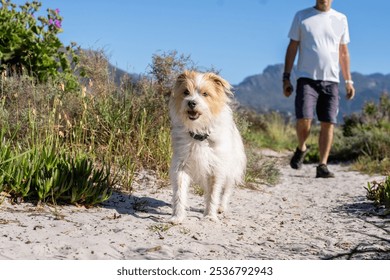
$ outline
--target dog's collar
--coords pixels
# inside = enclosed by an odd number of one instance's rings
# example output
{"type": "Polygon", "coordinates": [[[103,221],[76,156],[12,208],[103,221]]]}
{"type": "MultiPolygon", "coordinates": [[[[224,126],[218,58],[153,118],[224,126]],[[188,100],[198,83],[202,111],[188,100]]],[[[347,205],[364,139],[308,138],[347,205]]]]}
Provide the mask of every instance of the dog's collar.
{"type": "Polygon", "coordinates": [[[191,131],[189,131],[189,135],[194,139],[199,141],[203,141],[207,139],[209,136],[209,134],[198,134],[191,131]]]}

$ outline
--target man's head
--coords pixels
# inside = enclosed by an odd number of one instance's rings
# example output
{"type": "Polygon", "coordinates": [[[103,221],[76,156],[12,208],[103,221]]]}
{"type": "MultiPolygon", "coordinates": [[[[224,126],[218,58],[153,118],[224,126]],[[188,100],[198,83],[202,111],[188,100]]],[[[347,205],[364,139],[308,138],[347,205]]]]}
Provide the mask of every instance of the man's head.
{"type": "Polygon", "coordinates": [[[321,11],[324,12],[329,11],[331,7],[333,0],[316,0],[316,4],[315,7],[316,9],[321,11]]]}

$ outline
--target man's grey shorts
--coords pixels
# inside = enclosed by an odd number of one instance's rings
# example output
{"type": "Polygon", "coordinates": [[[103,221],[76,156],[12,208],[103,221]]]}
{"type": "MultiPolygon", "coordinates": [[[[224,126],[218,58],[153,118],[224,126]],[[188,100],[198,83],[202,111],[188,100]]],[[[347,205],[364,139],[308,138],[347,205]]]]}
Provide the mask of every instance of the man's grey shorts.
{"type": "Polygon", "coordinates": [[[338,83],[326,81],[318,81],[306,78],[299,78],[297,81],[297,86],[295,102],[296,119],[308,118],[306,119],[313,119],[314,115],[314,109],[316,109],[317,116],[319,121],[324,122],[337,123],[337,117],[339,109],[339,92],[338,83]]]}

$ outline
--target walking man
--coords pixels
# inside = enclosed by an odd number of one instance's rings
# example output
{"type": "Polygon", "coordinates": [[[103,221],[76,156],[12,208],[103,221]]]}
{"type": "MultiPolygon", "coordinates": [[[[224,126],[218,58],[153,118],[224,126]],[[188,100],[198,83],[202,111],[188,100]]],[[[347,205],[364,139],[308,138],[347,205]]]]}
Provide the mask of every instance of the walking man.
{"type": "Polygon", "coordinates": [[[340,68],[345,82],[347,99],[353,99],[355,92],[350,71],[350,60],[348,46],[350,39],[347,19],[345,15],[331,8],[333,0],[316,0],[315,6],[296,12],[289,34],[290,42],[286,52],[283,79],[283,88],[284,94],[287,98],[293,93],[293,87],[290,81],[290,74],[298,52],[297,77],[297,85],[295,101],[296,122],[296,130],[298,141],[298,146],[290,162],[291,168],[300,169],[308,149],[306,142],[310,133],[311,125],[315,109],[320,124],[319,147],[320,161],[317,167],[316,177],[325,178],[334,177],[334,173],[328,171],[327,162],[333,140],[334,125],[336,124],[339,107],[339,78],[340,68]]]}

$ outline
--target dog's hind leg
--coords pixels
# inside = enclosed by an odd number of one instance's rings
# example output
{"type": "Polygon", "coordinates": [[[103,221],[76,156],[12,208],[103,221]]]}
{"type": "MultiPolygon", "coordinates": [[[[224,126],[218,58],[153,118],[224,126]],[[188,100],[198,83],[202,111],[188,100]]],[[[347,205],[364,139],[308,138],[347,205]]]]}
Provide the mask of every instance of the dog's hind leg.
{"type": "Polygon", "coordinates": [[[180,223],[185,219],[186,213],[187,195],[191,180],[189,175],[184,171],[179,171],[170,176],[173,176],[171,180],[173,189],[173,197],[172,201],[173,209],[172,217],[170,218],[170,222],[174,224],[180,223]]]}

